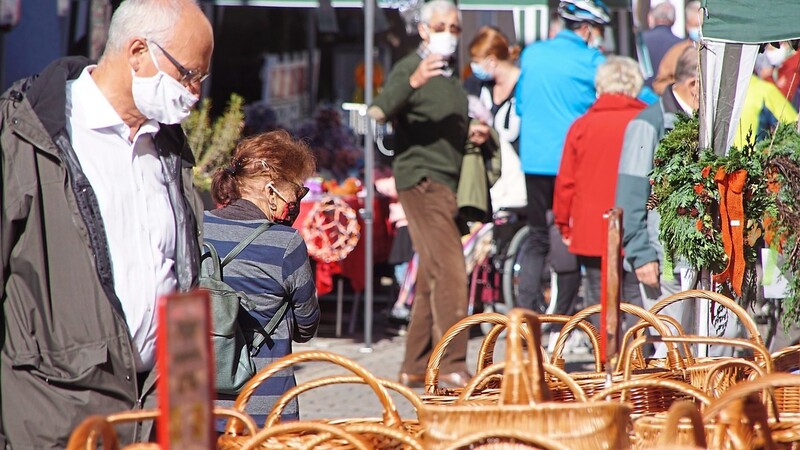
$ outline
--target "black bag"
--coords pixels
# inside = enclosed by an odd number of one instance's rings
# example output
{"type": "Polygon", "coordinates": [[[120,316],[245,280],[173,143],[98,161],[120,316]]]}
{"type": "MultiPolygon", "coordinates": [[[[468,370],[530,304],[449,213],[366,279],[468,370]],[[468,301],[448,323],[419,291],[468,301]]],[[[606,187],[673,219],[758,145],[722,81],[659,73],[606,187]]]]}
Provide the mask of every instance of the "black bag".
{"type": "Polygon", "coordinates": [[[201,258],[201,264],[206,258],[210,258],[211,271],[202,270],[199,279],[200,287],[208,290],[211,298],[212,330],[216,371],[216,391],[222,394],[237,395],[243,387],[256,373],[254,357],[268,338],[275,330],[288,309],[288,301],[284,301],[265,327],[246,331],[238,319],[239,314],[251,311],[255,306],[245,293],[236,291],[224,282],[222,270],[229,263],[256,238],[271,226],[272,222],[266,222],[258,227],[253,233],[242,241],[221,260],[213,244],[203,243],[208,250],[201,258]],[[252,343],[247,338],[252,333],[252,343]]]}

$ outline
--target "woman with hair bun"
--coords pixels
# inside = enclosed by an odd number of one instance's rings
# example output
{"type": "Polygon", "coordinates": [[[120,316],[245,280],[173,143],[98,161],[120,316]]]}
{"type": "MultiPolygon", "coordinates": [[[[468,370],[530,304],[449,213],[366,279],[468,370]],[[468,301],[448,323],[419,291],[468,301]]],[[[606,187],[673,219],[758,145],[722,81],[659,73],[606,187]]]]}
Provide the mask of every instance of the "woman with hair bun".
{"type": "MultiPolygon", "coordinates": [[[[304,143],[291,138],[287,132],[279,130],[248,137],[238,143],[230,163],[215,174],[212,186],[212,195],[220,208],[204,213],[204,241],[212,244],[223,257],[264,222],[269,221],[275,223],[259,236],[225,267],[225,282],[234,289],[246,293],[256,306],[250,311],[240,310],[239,320],[247,330],[265,326],[286,301],[290,305],[275,331],[257,353],[256,364],[259,369],[292,352],[292,342],[306,342],[315,335],[321,315],[306,246],[299,232],[291,227],[299,212],[299,203],[308,191],[302,182],[314,173],[315,165],[311,151],[304,143]]],[[[260,386],[248,403],[247,412],[262,424],[277,398],[296,384],[293,369],[282,370],[260,386]]],[[[299,419],[296,398],[284,411],[283,419],[299,419]]],[[[219,395],[218,405],[231,406],[235,398],[219,395]]]]}
{"type": "Polygon", "coordinates": [[[521,69],[516,65],[520,52],[519,46],[511,46],[507,37],[497,28],[485,26],[478,30],[469,47],[471,60],[470,68],[474,77],[481,82],[477,92],[468,92],[480,99],[480,103],[488,110],[488,115],[474,112],[474,104],[469,104],[472,117],[486,122],[497,131],[501,144],[501,176],[490,190],[492,206],[495,211],[501,208],[524,207],[527,203],[527,199],[524,174],[521,169],[519,153],[520,120],[516,113],[514,93],[521,69]],[[481,115],[488,116],[482,119],[481,115]]]}

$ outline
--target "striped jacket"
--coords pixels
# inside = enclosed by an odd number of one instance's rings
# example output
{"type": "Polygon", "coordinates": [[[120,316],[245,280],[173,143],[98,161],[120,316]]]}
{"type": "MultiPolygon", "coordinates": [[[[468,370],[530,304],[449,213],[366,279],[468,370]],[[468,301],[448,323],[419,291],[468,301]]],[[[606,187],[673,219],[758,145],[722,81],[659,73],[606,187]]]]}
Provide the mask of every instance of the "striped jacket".
{"type": "MultiPolygon", "coordinates": [[[[259,369],[292,352],[292,341],[305,342],[312,338],[316,332],[320,317],[320,311],[306,246],[298,231],[290,227],[276,224],[263,233],[224,268],[224,279],[233,289],[244,292],[257,306],[248,316],[239,319],[257,321],[264,327],[284,301],[291,301],[290,307],[285,317],[255,358],[259,369]]],[[[266,220],[264,213],[248,200],[239,199],[226,207],[205,213],[204,222],[205,241],[214,245],[222,258],[266,220]]],[[[258,423],[262,423],[279,396],[295,385],[294,371],[290,368],[275,375],[262,384],[248,403],[247,411],[258,423]]],[[[296,399],[283,412],[282,419],[297,419],[299,414],[296,399]]],[[[218,405],[231,407],[233,398],[221,396],[218,405]]]]}

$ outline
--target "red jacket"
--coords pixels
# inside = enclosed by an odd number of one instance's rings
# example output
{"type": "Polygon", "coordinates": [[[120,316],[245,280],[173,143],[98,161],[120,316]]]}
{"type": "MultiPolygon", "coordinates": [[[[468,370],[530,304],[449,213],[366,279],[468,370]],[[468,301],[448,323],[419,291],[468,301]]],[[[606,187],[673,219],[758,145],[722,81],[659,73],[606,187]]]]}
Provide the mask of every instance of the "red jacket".
{"type": "Polygon", "coordinates": [[[553,206],[555,221],[563,237],[571,239],[569,249],[572,254],[587,256],[598,256],[602,254],[605,230],[603,223],[603,214],[614,205],[619,161],[625,131],[629,122],[647,106],[643,102],[620,94],[605,94],[600,96],[590,109],[573,123],[567,135],[559,171],[556,179],[553,206]]]}

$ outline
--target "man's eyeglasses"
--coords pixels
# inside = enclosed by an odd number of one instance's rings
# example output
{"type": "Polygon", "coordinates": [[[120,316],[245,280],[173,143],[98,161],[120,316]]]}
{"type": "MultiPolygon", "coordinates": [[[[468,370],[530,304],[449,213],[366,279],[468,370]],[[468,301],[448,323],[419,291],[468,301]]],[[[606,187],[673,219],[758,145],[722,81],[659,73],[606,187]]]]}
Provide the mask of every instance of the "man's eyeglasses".
{"type": "Polygon", "coordinates": [[[456,24],[452,24],[448,25],[442,22],[435,24],[429,24],[428,27],[432,32],[440,33],[444,31],[449,28],[450,33],[455,34],[460,34],[462,30],[460,26],[456,24]]]}
{"type": "Polygon", "coordinates": [[[151,41],[155,45],[156,45],[173,66],[178,70],[181,77],[178,81],[182,84],[187,85],[202,83],[209,75],[209,73],[205,73],[195,70],[188,69],[181,64],[161,46],[158,43],[151,41]]]}

